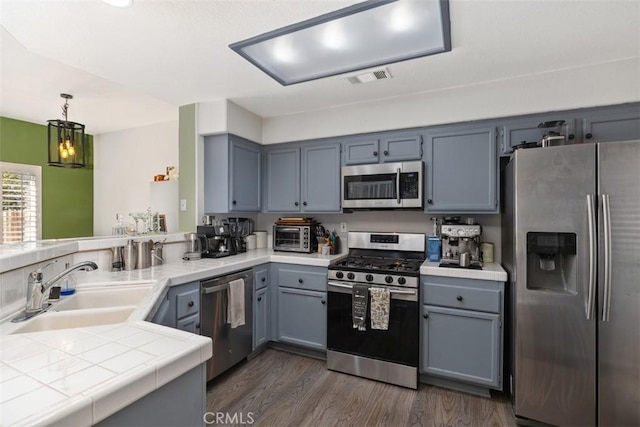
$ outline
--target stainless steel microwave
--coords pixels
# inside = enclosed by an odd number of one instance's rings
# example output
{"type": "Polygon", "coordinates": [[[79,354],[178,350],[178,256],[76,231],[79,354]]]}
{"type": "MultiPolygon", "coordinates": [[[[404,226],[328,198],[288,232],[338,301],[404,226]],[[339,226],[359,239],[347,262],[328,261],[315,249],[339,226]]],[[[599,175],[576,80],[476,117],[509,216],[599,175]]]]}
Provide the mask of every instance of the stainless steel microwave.
{"type": "Polygon", "coordinates": [[[424,164],[421,160],[420,161],[403,162],[347,166],[342,167],[341,183],[342,187],[342,208],[347,209],[414,209],[423,208],[424,164]]]}
{"type": "Polygon", "coordinates": [[[317,242],[315,234],[313,231],[312,226],[306,225],[273,225],[273,249],[276,251],[311,253],[317,251],[317,242]]]}

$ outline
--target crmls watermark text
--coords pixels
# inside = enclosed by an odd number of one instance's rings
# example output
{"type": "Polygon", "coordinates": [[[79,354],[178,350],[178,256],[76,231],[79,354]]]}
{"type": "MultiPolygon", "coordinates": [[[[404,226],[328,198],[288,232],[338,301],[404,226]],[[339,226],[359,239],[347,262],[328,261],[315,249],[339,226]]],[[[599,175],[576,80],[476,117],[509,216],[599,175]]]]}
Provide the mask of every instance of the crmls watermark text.
{"type": "Polygon", "coordinates": [[[249,425],[254,423],[253,412],[243,413],[207,412],[203,414],[203,419],[206,425],[219,424],[225,424],[244,425],[249,424],[249,425]]]}

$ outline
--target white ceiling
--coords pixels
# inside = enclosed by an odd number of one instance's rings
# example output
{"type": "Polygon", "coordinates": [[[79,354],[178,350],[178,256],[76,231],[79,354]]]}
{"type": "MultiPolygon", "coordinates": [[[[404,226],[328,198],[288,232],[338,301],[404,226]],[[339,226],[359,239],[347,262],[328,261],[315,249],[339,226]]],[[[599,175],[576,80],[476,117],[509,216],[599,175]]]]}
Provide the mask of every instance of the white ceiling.
{"type": "Polygon", "coordinates": [[[132,7],[124,9],[112,7],[98,0],[0,0],[0,78],[0,115],[44,124],[47,119],[61,118],[62,92],[74,94],[68,119],[86,124],[89,133],[101,133],[177,119],[177,106],[226,98],[265,118],[449,88],[470,86],[485,82],[626,60],[640,57],[640,0],[490,0],[450,0],[452,52],[388,65],[393,80],[351,86],[340,76],[283,87],[228,48],[229,44],[273,29],[356,3],[342,0],[135,0],[132,7]]]}

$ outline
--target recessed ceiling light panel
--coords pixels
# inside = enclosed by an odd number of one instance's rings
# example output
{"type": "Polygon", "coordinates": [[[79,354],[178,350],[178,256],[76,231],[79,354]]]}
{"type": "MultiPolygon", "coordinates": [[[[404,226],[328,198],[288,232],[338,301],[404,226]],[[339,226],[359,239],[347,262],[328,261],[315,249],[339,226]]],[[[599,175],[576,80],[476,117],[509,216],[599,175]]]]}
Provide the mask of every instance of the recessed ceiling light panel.
{"type": "Polygon", "coordinates": [[[229,45],[232,49],[283,85],[292,84],[439,53],[451,50],[448,0],[370,0],[229,45]]]}

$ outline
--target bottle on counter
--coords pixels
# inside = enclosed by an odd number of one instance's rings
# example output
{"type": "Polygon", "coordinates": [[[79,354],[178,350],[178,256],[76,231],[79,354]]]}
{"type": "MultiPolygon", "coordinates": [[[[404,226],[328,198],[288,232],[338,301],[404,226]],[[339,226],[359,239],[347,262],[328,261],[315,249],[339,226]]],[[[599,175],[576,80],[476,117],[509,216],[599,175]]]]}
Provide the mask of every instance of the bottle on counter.
{"type": "Polygon", "coordinates": [[[430,219],[433,221],[433,235],[428,236],[427,243],[427,260],[430,262],[440,262],[441,258],[441,249],[442,245],[440,236],[438,234],[438,227],[437,218],[434,217],[430,219]]]}
{"type": "MultiPolygon", "coordinates": [[[[66,296],[74,294],[75,290],[76,280],[73,274],[70,274],[65,277],[61,285],[60,294],[62,296],[66,296]]],[[[65,269],[68,269],[70,267],[70,263],[65,263],[65,269]]]]}

